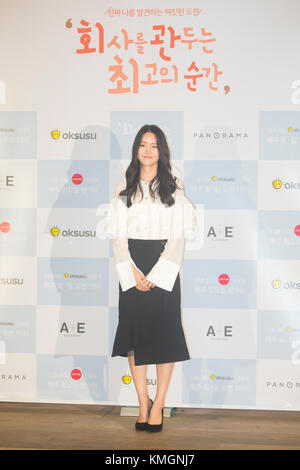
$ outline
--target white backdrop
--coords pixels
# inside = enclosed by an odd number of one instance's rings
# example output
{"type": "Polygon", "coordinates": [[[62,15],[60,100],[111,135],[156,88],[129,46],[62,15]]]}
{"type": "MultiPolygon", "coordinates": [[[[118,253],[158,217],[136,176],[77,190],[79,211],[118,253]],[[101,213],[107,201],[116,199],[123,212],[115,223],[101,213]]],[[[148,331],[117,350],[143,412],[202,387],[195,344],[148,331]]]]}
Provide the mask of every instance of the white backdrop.
{"type": "MultiPolygon", "coordinates": [[[[204,1],[187,4],[181,0],[161,1],[156,4],[143,1],[77,1],[0,0],[0,401],[19,401],[138,405],[126,358],[110,358],[118,314],[118,283],[109,240],[96,237],[96,228],[103,218],[103,211],[112,197],[117,181],[123,176],[131,158],[131,145],[137,130],[145,123],[159,124],[166,133],[171,147],[173,172],[184,180],[187,198],[204,208],[203,247],[195,250],[188,242],[182,272],[182,320],[192,360],[176,364],[165,406],[300,410],[300,161],[300,121],[299,4],[298,0],[204,1]]],[[[156,375],[154,365],[148,368],[149,396],[154,396],[156,375]]]]}

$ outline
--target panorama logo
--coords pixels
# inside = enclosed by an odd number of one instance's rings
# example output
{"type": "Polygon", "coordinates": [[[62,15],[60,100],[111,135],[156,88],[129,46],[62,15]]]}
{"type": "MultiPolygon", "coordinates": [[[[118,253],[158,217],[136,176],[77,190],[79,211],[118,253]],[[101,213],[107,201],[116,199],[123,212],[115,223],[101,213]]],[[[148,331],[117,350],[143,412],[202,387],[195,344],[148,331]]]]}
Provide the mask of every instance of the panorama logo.
{"type": "Polygon", "coordinates": [[[275,380],[273,381],[269,380],[267,381],[266,382],[266,388],[272,390],[280,390],[285,389],[283,390],[291,389],[295,390],[300,391],[300,383],[295,381],[281,381],[275,380]]]}
{"type": "Polygon", "coordinates": [[[284,182],[279,178],[277,178],[272,181],[272,185],[275,190],[279,190],[283,188],[287,190],[296,190],[300,189],[300,183],[298,182],[290,181],[292,182],[284,182]]]}
{"type": "Polygon", "coordinates": [[[96,133],[88,132],[81,132],[61,131],[57,129],[53,129],[50,133],[51,136],[53,140],[61,140],[59,139],[68,140],[95,140],[96,138],[96,133]]]}
{"type": "Polygon", "coordinates": [[[10,372],[6,374],[1,372],[0,379],[3,382],[9,382],[20,383],[27,380],[27,376],[22,373],[18,373],[10,372]]]}
{"type": "Polygon", "coordinates": [[[248,133],[244,131],[230,132],[223,131],[219,130],[212,130],[214,131],[198,132],[194,131],[193,136],[195,138],[200,138],[206,140],[220,140],[218,139],[227,140],[244,139],[248,139],[248,133]]]}

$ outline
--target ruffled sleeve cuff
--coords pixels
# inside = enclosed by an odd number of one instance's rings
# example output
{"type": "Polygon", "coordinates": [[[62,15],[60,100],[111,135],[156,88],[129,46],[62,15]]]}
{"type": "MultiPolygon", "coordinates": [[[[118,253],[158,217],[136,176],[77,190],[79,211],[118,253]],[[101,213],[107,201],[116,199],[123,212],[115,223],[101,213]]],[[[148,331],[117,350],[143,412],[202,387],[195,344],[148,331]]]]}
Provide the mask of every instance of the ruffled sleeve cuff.
{"type": "Polygon", "coordinates": [[[141,274],[145,275],[144,274],[136,265],[132,259],[131,257],[130,260],[125,261],[115,264],[115,266],[118,276],[119,281],[123,292],[133,287],[136,287],[136,283],[135,278],[133,273],[132,264],[141,274]]]}
{"type": "Polygon", "coordinates": [[[133,272],[130,259],[129,261],[125,261],[115,264],[115,266],[118,276],[122,291],[126,291],[131,288],[136,286],[135,278],[133,272]]]}
{"type": "Polygon", "coordinates": [[[146,276],[148,280],[152,282],[157,286],[170,292],[172,291],[178,274],[180,269],[180,265],[176,263],[170,261],[162,257],[161,256],[148,275],[146,276]]]}

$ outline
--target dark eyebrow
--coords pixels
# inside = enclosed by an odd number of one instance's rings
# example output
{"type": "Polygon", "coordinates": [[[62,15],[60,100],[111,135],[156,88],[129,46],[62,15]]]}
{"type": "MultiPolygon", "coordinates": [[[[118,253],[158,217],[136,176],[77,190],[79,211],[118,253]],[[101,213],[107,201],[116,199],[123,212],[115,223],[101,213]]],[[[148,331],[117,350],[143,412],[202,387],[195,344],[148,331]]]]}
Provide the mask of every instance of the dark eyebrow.
{"type": "MultiPolygon", "coordinates": [[[[149,143],[147,141],[143,141],[142,139],[141,143],[149,143]]],[[[157,142],[149,142],[156,145],[157,145],[157,142]]]]}

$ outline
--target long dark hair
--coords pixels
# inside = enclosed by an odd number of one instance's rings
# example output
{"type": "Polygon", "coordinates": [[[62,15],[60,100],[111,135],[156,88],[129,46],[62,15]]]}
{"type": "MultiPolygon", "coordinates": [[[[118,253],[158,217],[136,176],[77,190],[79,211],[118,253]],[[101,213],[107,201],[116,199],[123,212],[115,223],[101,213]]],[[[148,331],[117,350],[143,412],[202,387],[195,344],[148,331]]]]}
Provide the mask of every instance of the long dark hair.
{"type": "Polygon", "coordinates": [[[149,184],[149,191],[152,198],[155,199],[155,191],[157,191],[162,203],[170,207],[176,202],[172,195],[179,186],[176,183],[177,178],[172,175],[170,161],[170,150],[164,133],[158,126],[145,124],[138,132],[134,140],[132,148],[132,159],[125,173],[126,179],[126,188],[119,193],[120,196],[127,196],[127,208],[132,205],[131,197],[136,196],[137,188],[139,188],[143,197],[143,193],[142,186],[139,181],[140,177],[140,162],[138,159],[138,151],[143,135],[147,132],[155,133],[159,152],[158,169],[156,175],[149,184]]]}

